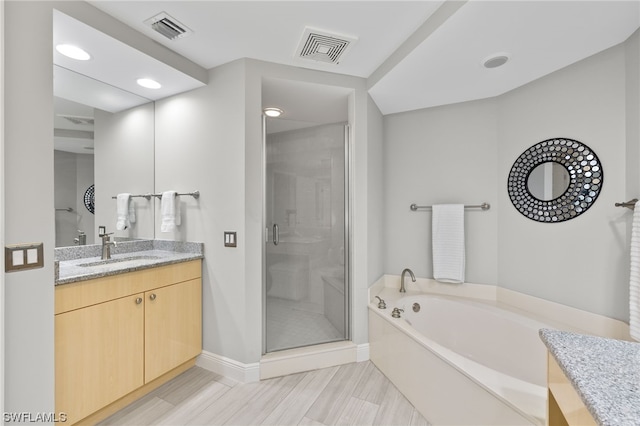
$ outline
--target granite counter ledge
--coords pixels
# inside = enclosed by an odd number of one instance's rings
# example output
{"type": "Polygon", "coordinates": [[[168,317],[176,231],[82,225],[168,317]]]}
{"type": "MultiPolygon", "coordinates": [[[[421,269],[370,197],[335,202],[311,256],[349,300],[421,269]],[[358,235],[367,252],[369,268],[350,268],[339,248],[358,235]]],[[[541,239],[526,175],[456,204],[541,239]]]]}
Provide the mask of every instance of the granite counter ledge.
{"type": "Polygon", "coordinates": [[[541,338],[597,423],[604,426],[615,425],[640,425],[640,343],[578,334],[570,332],[543,329],[539,331],[541,338]]]}
{"type": "Polygon", "coordinates": [[[100,256],[100,245],[95,245],[55,249],[56,266],[55,271],[55,285],[59,285],[130,272],[199,259],[203,259],[204,244],[196,242],[185,242],[162,240],[146,240],[133,242],[119,243],[112,250],[111,262],[103,262],[100,256]],[[80,266],[95,263],[95,266],[80,266]],[[119,264],[117,260],[124,260],[119,264]]]}
{"type": "Polygon", "coordinates": [[[55,281],[55,285],[60,285],[125,273],[194,260],[203,258],[203,254],[193,253],[183,253],[159,250],[150,250],[148,251],[135,252],[135,259],[129,260],[131,254],[124,254],[111,256],[113,260],[123,259],[127,261],[120,263],[116,262],[93,266],[80,266],[89,263],[96,263],[101,261],[100,257],[85,258],[67,261],[60,261],[59,266],[59,275],[55,281]]]}

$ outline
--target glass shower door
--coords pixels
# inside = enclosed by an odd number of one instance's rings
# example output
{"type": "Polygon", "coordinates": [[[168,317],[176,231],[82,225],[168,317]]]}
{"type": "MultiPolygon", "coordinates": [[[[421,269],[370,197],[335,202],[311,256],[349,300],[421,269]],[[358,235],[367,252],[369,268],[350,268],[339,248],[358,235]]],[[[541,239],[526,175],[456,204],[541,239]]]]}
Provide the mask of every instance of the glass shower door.
{"type": "Polygon", "coordinates": [[[346,133],[344,124],[331,124],[273,133],[267,132],[265,139],[266,164],[265,195],[265,275],[264,279],[265,303],[265,353],[286,349],[348,339],[348,311],[347,259],[346,182],[346,133]]]}

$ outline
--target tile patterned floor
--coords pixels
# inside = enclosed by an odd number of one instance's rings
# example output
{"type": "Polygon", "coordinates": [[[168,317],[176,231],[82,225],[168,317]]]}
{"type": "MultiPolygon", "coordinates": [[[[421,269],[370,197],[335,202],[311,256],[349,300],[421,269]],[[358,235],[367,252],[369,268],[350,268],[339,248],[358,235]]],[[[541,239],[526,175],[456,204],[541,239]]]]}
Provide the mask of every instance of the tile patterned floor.
{"type": "Polygon", "coordinates": [[[335,328],[323,314],[306,309],[302,303],[272,297],[268,297],[266,309],[267,315],[267,348],[268,352],[309,345],[344,340],[344,336],[335,328]]]}
{"type": "Polygon", "coordinates": [[[371,362],[367,361],[328,368],[245,384],[235,382],[198,367],[191,369],[103,421],[100,425],[271,425],[287,426],[292,425],[430,425],[427,421],[371,362]]]}

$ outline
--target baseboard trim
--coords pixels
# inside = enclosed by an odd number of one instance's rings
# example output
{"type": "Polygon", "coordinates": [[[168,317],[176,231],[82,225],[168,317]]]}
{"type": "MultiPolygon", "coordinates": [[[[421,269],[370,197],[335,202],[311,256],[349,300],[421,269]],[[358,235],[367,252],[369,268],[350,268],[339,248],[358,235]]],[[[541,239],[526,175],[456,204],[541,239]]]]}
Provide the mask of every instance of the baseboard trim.
{"type": "Polygon", "coordinates": [[[356,352],[356,362],[361,362],[366,361],[370,359],[370,347],[369,343],[364,343],[366,344],[361,344],[357,345],[356,352]]]}
{"type": "Polygon", "coordinates": [[[206,351],[202,351],[196,360],[196,365],[220,375],[244,383],[256,382],[260,380],[260,363],[254,363],[246,364],[235,360],[206,351]]]}
{"type": "Polygon", "coordinates": [[[351,342],[339,342],[306,347],[264,355],[259,363],[245,364],[235,360],[203,350],[196,360],[196,365],[220,375],[244,383],[256,382],[264,379],[343,364],[366,361],[370,359],[369,343],[357,345],[351,342]]]}
{"type": "Polygon", "coordinates": [[[357,345],[351,342],[337,342],[305,347],[271,353],[263,356],[260,362],[260,379],[266,379],[291,374],[355,362],[357,359],[357,345]]]}

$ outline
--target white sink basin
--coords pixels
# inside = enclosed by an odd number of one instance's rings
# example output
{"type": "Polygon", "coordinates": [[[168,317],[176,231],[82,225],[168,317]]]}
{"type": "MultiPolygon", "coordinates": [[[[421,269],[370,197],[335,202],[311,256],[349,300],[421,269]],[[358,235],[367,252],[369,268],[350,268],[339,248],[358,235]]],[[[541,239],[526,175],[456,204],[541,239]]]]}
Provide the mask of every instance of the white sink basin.
{"type": "Polygon", "coordinates": [[[80,264],[77,266],[86,267],[93,267],[105,265],[110,265],[115,263],[120,264],[124,262],[133,262],[131,263],[137,262],[141,260],[149,260],[158,259],[158,256],[144,255],[139,256],[134,256],[118,258],[115,258],[103,260],[80,264]]]}

